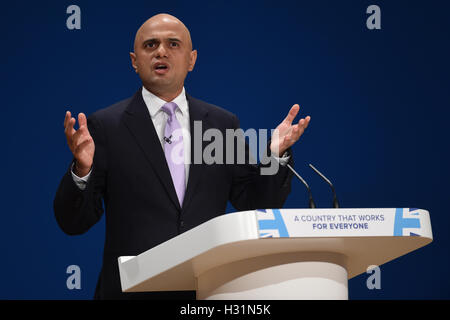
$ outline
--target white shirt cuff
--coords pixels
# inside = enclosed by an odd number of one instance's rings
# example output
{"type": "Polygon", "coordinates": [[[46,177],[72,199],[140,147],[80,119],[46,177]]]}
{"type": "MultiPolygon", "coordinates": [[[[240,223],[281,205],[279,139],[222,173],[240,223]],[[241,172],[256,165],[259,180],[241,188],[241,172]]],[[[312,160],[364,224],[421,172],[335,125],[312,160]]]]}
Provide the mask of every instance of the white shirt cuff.
{"type": "Polygon", "coordinates": [[[72,177],[74,182],[80,190],[84,190],[85,189],[89,179],[92,169],[89,172],[86,176],[82,177],[78,177],[73,171],[74,164],[72,164],[71,171],[72,177]]]}
{"type": "Polygon", "coordinates": [[[273,158],[278,161],[281,166],[285,166],[288,162],[290,158],[290,156],[288,152],[286,151],[282,156],[281,158],[273,155],[273,158]]]}

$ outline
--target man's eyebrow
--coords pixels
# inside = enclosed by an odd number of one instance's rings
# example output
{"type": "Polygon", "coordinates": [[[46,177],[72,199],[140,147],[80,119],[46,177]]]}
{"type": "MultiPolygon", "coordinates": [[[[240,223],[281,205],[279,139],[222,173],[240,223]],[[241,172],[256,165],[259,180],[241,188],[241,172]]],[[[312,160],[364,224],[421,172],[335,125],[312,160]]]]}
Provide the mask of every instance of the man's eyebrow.
{"type": "MultiPolygon", "coordinates": [[[[143,42],[144,45],[148,43],[159,43],[160,41],[159,39],[155,38],[151,38],[146,40],[143,42]]],[[[177,42],[181,43],[182,41],[180,39],[176,38],[167,38],[167,40],[175,42],[177,42]]]]}
{"type": "Polygon", "coordinates": [[[149,43],[157,43],[161,42],[157,39],[155,38],[151,38],[149,39],[148,39],[144,41],[143,40],[143,45],[145,45],[149,43]]]}

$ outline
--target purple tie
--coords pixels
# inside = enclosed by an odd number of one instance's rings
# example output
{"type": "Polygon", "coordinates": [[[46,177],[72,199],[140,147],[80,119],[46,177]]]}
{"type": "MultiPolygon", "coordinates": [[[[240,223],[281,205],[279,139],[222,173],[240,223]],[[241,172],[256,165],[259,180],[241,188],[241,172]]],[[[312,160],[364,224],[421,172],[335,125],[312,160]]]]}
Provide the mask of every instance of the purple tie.
{"type": "Polygon", "coordinates": [[[169,116],[165,127],[164,142],[164,150],[166,159],[172,178],[173,183],[179,200],[180,206],[182,206],[185,192],[185,177],[184,154],[184,149],[182,132],[181,127],[175,115],[175,111],[178,107],[176,103],[172,102],[168,102],[160,108],[169,116]]]}

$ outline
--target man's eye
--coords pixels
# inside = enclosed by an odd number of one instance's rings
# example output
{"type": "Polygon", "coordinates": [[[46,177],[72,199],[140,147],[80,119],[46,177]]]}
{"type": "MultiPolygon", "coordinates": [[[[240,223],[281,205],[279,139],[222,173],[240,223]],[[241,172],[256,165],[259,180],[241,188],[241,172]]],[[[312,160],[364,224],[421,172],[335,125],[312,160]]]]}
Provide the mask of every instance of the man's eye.
{"type": "Polygon", "coordinates": [[[144,46],[146,47],[153,48],[155,47],[155,44],[153,43],[148,43],[144,46]]]}
{"type": "Polygon", "coordinates": [[[171,44],[171,47],[177,47],[180,45],[176,42],[171,42],[170,46],[171,44]]]}

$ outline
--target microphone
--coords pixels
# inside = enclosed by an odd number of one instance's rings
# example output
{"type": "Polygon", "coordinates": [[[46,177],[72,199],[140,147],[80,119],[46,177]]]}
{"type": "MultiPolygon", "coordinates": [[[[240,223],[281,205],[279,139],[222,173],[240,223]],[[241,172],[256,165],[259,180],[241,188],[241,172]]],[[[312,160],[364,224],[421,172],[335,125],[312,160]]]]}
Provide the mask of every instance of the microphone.
{"type": "Polygon", "coordinates": [[[333,195],[333,208],[339,208],[339,205],[334,187],[330,180],[325,177],[322,173],[311,164],[308,165],[326,182],[331,187],[333,195]]]}
{"type": "Polygon", "coordinates": [[[308,191],[309,195],[309,208],[316,208],[316,206],[313,199],[311,190],[309,186],[303,178],[294,170],[290,164],[286,164],[289,169],[295,174],[300,181],[304,184],[308,191]]]}
{"type": "Polygon", "coordinates": [[[163,138],[165,142],[170,144],[173,142],[171,141],[172,135],[169,137],[165,137],[164,135],[164,138],[163,138]]]}

